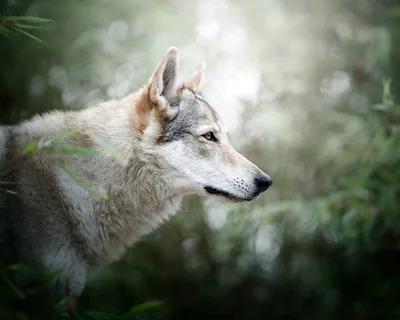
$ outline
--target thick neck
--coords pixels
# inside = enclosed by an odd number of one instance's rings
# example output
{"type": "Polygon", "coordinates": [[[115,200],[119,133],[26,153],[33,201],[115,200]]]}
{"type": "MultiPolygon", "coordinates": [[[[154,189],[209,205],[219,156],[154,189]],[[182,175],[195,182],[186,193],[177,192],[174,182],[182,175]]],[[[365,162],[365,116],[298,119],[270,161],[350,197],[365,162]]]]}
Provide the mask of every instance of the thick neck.
{"type": "Polygon", "coordinates": [[[79,168],[84,168],[85,172],[104,188],[111,200],[104,200],[98,199],[93,202],[93,212],[98,222],[101,237],[116,244],[129,242],[134,238],[150,231],[158,225],[163,219],[177,211],[181,198],[170,186],[170,182],[176,180],[165,165],[159,158],[152,148],[146,149],[130,127],[132,124],[129,112],[120,109],[108,117],[103,117],[101,112],[94,114],[98,118],[96,122],[102,125],[91,128],[95,133],[104,136],[117,146],[121,147],[125,163],[123,164],[111,157],[103,156],[96,156],[92,159],[88,158],[81,159],[85,163],[79,163],[79,168]],[[118,119],[111,118],[118,115],[118,119]]]}
{"type": "Polygon", "coordinates": [[[120,172],[119,177],[115,181],[111,181],[110,185],[107,189],[111,198],[109,201],[102,201],[96,209],[95,213],[99,223],[101,234],[106,235],[103,239],[113,247],[117,248],[123,244],[129,244],[135,241],[141,236],[150,232],[170,215],[175,214],[179,208],[181,197],[175,196],[169,192],[165,182],[161,178],[159,173],[148,163],[144,163],[140,160],[132,159],[132,164],[120,172]]]}

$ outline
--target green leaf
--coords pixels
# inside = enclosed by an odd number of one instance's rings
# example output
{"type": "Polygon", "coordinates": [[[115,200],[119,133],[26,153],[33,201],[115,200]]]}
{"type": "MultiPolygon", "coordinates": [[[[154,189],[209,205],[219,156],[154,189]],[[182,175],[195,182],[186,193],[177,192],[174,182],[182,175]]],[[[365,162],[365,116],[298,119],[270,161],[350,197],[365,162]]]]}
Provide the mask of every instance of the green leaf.
{"type": "Polygon", "coordinates": [[[2,192],[14,195],[18,195],[18,193],[7,189],[0,188],[0,192],[2,192]]]}
{"type": "Polygon", "coordinates": [[[136,315],[147,310],[157,308],[161,306],[161,305],[165,303],[162,301],[148,301],[136,306],[126,313],[125,316],[128,317],[136,315]]]}
{"type": "Polygon", "coordinates": [[[8,266],[8,269],[12,271],[22,272],[23,273],[32,275],[36,275],[39,276],[35,279],[40,282],[47,282],[54,279],[59,276],[62,272],[62,270],[58,270],[51,272],[47,272],[42,269],[36,268],[26,265],[19,264],[15,264],[15,265],[8,266]]]}
{"type": "Polygon", "coordinates": [[[122,154],[120,150],[108,139],[102,136],[100,136],[96,134],[91,133],[90,136],[97,145],[101,148],[104,153],[109,155],[113,157],[122,164],[124,165],[128,164],[125,162],[127,162],[125,158],[120,154],[122,154]]]}
{"type": "Polygon", "coordinates": [[[106,194],[93,189],[96,185],[81,173],[68,164],[65,160],[61,159],[60,158],[59,163],[60,167],[64,169],[66,173],[70,175],[71,179],[72,178],[79,184],[83,187],[91,194],[104,200],[109,200],[109,196],[106,194]]]}
{"type": "Polygon", "coordinates": [[[33,35],[17,27],[13,26],[12,29],[23,34],[30,38],[43,44],[46,46],[48,45],[40,39],[33,35]]]}
{"type": "Polygon", "coordinates": [[[35,139],[29,142],[25,149],[26,152],[31,153],[35,151],[44,150],[51,152],[66,154],[77,154],[87,156],[93,156],[99,153],[94,149],[90,148],[71,145],[61,144],[56,142],[61,140],[65,138],[79,133],[79,129],[71,129],[62,132],[56,135],[50,137],[44,140],[40,140],[38,143],[35,139]]]}
{"type": "Polygon", "coordinates": [[[7,269],[14,271],[18,271],[27,274],[32,274],[37,275],[42,274],[44,273],[43,269],[35,268],[27,265],[19,264],[15,264],[7,267],[9,268],[7,269]]]}
{"type": "Polygon", "coordinates": [[[25,147],[25,152],[28,153],[32,153],[38,150],[37,146],[38,144],[37,140],[34,139],[30,141],[25,147]]]}
{"type": "Polygon", "coordinates": [[[5,185],[16,184],[17,182],[4,181],[0,181],[0,185],[5,185]]]}
{"type": "Polygon", "coordinates": [[[56,153],[73,154],[77,154],[85,156],[93,156],[98,154],[98,152],[94,149],[92,149],[84,147],[75,146],[58,144],[53,146],[51,151],[58,152],[56,153]]]}
{"type": "Polygon", "coordinates": [[[41,26],[37,26],[22,24],[17,24],[16,26],[23,29],[43,29],[43,27],[41,26]]]}
{"type": "Polygon", "coordinates": [[[48,282],[57,278],[62,272],[62,270],[58,270],[53,272],[48,272],[43,275],[43,276],[38,279],[38,281],[43,282],[48,282]]]}
{"type": "Polygon", "coordinates": [[[60,160],[60,166],[67,171],[70,175],[74,177],[81,182],[83,181],[87,185],[94,186],[95,184],[90,180],[86,177],[80,172],[71,166],[64,160],[60,160]]]}
{"type": "Polygon", "coordinates": [[[10,38],[11,38],[11,36],[3,31],[1,30],[0,29],[0,34],[4,35],[10,38]]]}
{"type": "Polygon", "coordinates": [[[388,80],[384,80],[383,83],[383,99],[389,98],[391,95],[391,86],[392,80],[390,79],[388,80]]]}
{"type": "Polygon", "coordinates": [[[9,37],[10,37],[10,36],[12,33],[12,31],[8,28],[7,27],[0,24],[0,33],[9,37]]]}
{"type": "Polygon", "coordinates": [[[3,15],[2,20],[10,20],[27,22],[36,23],[46,23],[53,22],[55,21],[43,18],[28,16],[4,16],[3,15]]]}
{"type": "Polygon", "coordinates": [[[76,128],[71,128],[73,129],[66,130],[60,133],[50,137],[48,140],[51,140],[52,142],[60,140],[66,137],[74,135],[79,133],[80,131],[80,130],[76,128]]]}

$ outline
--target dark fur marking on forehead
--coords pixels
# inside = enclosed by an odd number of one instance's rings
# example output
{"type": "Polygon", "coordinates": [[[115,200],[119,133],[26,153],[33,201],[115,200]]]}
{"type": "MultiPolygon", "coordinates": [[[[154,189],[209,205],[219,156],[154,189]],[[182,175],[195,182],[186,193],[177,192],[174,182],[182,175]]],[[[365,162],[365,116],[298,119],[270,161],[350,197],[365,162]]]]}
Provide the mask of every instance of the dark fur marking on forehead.
{"type": "Polygon", "coordinates": [[[194,96],[195,98],[204,102],[208,106],[211,108],[207,102],[204,98],[202,94],[200,93],[202,92],[195,92],[192,90],[188,88],[184,88],[190,91],[194,96]]]}
{"type": "Polygon", "coordinates": [[[171,142],[182,138],[186,135],[191,134],[192,127],[196,125],[196,121],[204,117],[199,109],[195,107],[196,100],[200,100],[205,106],[209,108],[214,119],[213,120],[217,122],[217,116],[215,112],[211,106],[205,101],[203,97],[197,94],[190,90],[193,94],[195,98],[189,103],[190,105],[185,108],[180,108],[182,102],[182,98],[178,96],[169,99],[169,104],[171,108],[179,108],[179,110],[176,116],[173,120],[169,121],[164,124],[164,133],[160,138],[160,142],[163,143],[171,142]]]}
{"type": "Polygon", "coordinates": [[[212,106],[206,101],[201,92],[195,92],[190,89],[187,89],[193,94],[195,98],[201,101],[206,104],[206,105],[210,110],[214,118],[214,121],[218,122],[219,118],[218,114],[216,112],[212,106]]]}

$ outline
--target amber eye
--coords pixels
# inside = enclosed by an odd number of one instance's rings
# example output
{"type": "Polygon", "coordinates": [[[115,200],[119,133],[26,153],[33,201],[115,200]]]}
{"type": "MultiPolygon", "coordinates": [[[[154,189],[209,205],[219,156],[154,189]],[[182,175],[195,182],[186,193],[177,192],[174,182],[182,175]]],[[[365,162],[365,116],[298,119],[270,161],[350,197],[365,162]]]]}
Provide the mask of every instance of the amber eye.
{"type": "Polygon", "coordinates": [[[213,135],[213,131],[212,133],[211,131],[207,133],[203,135],[202,135],[205,139],[210,141],[217,142],[217,140],[214,134],[213,135]]]}

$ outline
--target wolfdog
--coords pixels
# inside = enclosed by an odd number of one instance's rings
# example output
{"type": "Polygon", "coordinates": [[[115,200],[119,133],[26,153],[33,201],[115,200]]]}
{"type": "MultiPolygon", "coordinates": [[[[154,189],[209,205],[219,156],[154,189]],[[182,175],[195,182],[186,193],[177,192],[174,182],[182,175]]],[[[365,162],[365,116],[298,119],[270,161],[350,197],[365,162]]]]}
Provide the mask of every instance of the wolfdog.
{"type": "Polygon", "coordinates": [[[183,196],[191,194],[218,197],[236,202],[254,200],[272,185],[272,179],[234,149],[228,140],[227,133],[218,114],[200,93],[207,65],[203,62],[195,72],[180,83],[176,81],[179,62],[178,48],[170,47],[165,53],[150,77],[147,84],[137,91],[120,99],[101,103],[78,111],[53,111],[14,125],[0,127],[0,169],[11,167],[8,177],[14,184],[10,193],[0,192],[0,258],[6,262],[30,264],[50,271],[62,270],[60,280],[68,297],[78,297],[83,290],[88,276],[96,269],[120,258],[126,247],[156,227],[165,219],[177,212],[183,196]],[[52,153],[39,153],[27,158],[25,148],[29,141],[59,134],[69,129],[78,129],[78,133],[63,138],[69,145],[102,149],[94,141],[93,134],[104,137],[118,148],[120,161],[103,152],[87,157],[77,154],[64,155],[65,161],[96,184],[102,186],[109,198],[96,197],[64,171],[52,153]],[[22,157],[25,161],[19,166],[14,166],[22,157]]]}

